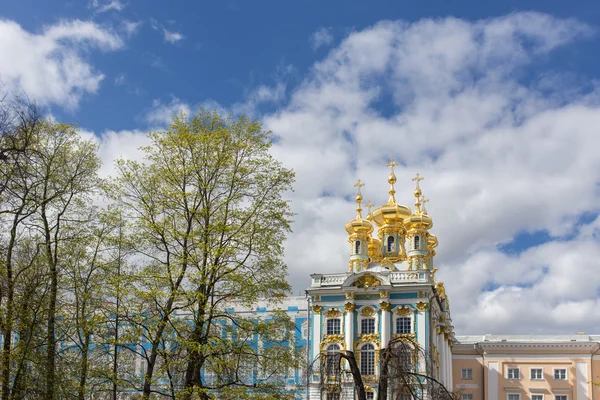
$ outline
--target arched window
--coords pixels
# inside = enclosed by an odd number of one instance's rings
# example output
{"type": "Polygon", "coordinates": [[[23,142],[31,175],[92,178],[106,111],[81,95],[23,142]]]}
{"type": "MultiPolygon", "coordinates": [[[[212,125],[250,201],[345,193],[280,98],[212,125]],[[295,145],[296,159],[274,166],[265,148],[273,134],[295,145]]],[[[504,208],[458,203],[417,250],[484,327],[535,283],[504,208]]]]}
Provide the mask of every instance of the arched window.
{"type": "Polygon", "coordinates": [[[414,249],[417,250],[420,248],[420,238],[419,236],[415,236],[414,239],[414,249]]]}
{"type": "Polygon", "coordinates": [[[366,344],[361,347],[360,362],[360,371],[362,375],[375,375],[375,355],[374,346],[371,344],[366,344]]]}
{"type": "Polygon", "coordinates": [[[395,250],[395,240],[394,236],[388,236],[387,241],[387,251],[390,252],[394,252],[395,250]]]}
{"type": "Polygon", "coordinates": [[[365,318],[361,319],[361,334],[371,334],[375,333],[375,318],[365,318]]]}
{"type": "Polygon", "coordinates": [[[361,242],[357,240],[355,243],[355,254],[360,254],[361,242]]]}
{"type": "Polygon", "coordinates": [[[332,344],[327,347],[326,368],[326,372],[328,375],[335,376],[339,373],[340,365],[340,356],[339,358],[340,346],[337,344],[332,344]]]}

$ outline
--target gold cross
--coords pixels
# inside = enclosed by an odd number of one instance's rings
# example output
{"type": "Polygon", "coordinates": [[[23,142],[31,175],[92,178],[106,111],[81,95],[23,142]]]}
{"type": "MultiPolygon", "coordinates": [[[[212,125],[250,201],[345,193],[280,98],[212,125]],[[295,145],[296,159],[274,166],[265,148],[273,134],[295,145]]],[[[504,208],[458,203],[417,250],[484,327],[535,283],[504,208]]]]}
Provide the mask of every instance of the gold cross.
{"type": "Polygon", "coordinates": [[[390,167],[392,172],[394,171],[394,167],[398,165],[400,165],[392,158],[391,158],[389,163],[385,165],[389,167],[390,167]]]}
{"type": "Polygon", "coordinates": [[[423,212],[424,214],[428,214],[427,213],[425,206],[425,203],[429,202],[429,198],[428,200],[425,196],[421,196],[421,198],[419,199],[422,206],[423,212]]]}
{"type": "Polygon", "coordinates": [[[415,177],[411,179],[413,180],[412,181],[416,182],[416,187],[419,188],[419,182],[425,179],[419,175],[421,174],[417,173],[415,177]]]}
{"type": "Polygon", "coordinates": [[[359,178],[357,182],[357,183],[353,186],[358,188],[358,192],[360,195],[361,191],[361,187],[364,187],[365,185],[359,178]]]}
{"type": "Polygon", "coordinates": [[[369,200],[366,205],[368,207],[368,211],[370,215],[371,213],[371,207],[372,207],[375,205],[369,200]]]}

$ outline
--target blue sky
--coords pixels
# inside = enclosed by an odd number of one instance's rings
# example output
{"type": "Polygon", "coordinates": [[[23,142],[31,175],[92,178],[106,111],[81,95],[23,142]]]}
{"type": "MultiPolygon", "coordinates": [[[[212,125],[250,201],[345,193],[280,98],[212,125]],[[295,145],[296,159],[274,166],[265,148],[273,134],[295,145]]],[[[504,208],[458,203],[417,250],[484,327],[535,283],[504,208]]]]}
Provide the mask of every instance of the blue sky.
{"type": "Polygon", "coordinates": [[[387,200],[386,163],[391,156],[398,160],[398,201],[412,206],[412,177],[418,171],[427,178],[422,184],[440,243],[437,265],[452,301],[453,320],[459,334],[500,333],[571,333],[600,327],[600,276],[596,262],[600,257],[599,185],[600,67],[600,5],[593,1],[374,1],[159,1],[92,0],[88,1],[6,1],[0,10],[0,79],[7,93],[26,92],[58,120],[77,123],[84,134],[98,142],[104,163],[102,175],[110,175],[117,157],[139,158],[148,131],[165,128],[173,112],[192,112],[199,106],[253,115],[278,136],[272,153],[297,172],[296,192],[289,194],[297,217],[285,248],[290,278],[297,292],[307,286],[310,272],[345,272],[348,249],[343,224],[354,216],[353,184],[358,177],[365,181],[364,196],[378,205],[387,200]]]}

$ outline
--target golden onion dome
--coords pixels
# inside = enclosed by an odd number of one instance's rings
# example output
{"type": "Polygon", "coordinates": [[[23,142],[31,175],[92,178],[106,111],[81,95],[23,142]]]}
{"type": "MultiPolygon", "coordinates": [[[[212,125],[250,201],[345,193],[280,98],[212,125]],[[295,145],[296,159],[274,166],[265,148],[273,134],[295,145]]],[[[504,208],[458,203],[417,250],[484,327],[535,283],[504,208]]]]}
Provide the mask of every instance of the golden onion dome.
{"type": "Polygon", "coordinates": [[[369,240],[368,247],[368,252],[369,256],[374,255],[381,251],[381,242],[379,239],[371,237],[369,240]]]}
{"type": "Polygon", "coordinates": [[[371,213],[370,218],[374,221],[376,225],[380,227],[384,225],[400,226],[406,217],[410,216],[411,212],[409,207],[397,203],[395,199],[395,190],[394,185],[396,182],[396,177],[393,168],[398,164],[392,159],[387,166],[391,167],[391,172],[388,178],[388,182],[390,185],[389,195],[390,195],[388,203],[376,209],[371,213]]]}
{"type": "Polygon", "coordinates": [[[406,229],[420,228],[423,229],[429,229],[433,226],[433,222],[431,218],[423,207],[423,211],[421,208],[423,200],[428,201],[427,199],[423,198],[421,190],[419,186],[419,182],[424,179],[417,172],[415,178],[411,179],[416,182],[416,188],[414,192],[414,195],[416,199],[415,204],[415,211],[409,216],[404,219],[404,224],[406,229]]]}
{"type": "Polygon", "coordinates": [[[356,198],[357,206],[356,210],[358,215],[351,221],[346,224],[345,227],[346,230],[349,235],[358,234],[363,234],[370,235],[373,231],[373,227],[371,222],[367,219],[363,219],[361,214],[362,210],[361,205],[363,199],[360,188],[365,185],[359,179],[357,184],[353,185],[358,188],[358,192],[356,198]]]}

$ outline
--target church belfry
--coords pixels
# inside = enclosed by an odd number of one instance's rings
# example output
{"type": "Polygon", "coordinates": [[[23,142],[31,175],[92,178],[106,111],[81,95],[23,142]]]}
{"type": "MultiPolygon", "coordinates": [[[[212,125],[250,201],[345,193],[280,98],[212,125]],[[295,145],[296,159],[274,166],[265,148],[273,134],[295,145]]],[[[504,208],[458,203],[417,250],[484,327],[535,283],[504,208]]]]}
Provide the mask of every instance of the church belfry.
{"type": "MultiPolygon", "coordinates": [[[[416,367],[419,371],[441,382],[447,387],[452,388],[451,346],[454,335],[447,296],[442,282],[436,282],[433,261],[438,241],[429,231],[434,224],[425,207],[426,200],[419,185],[423,178],[418,174],[412,179],[416,186],[413,193],[415,198],[414,210],[397,202],[395,186],[397,179],[394,169],[399,164],[392,159],[387,165],[390,169],[388,199],[383,205],[372,210],[373,205],[370,201],[366,204],[368,211],[364,219],[362,206],[364,184],[360,179],[356,184],[356,216],[345,225],[349,246],[349,268],[335,273],[313,273],[311,287],[307,290],[312,304],[311,321],[310,358],[314,365],[322,366],[310,369],[309,384],[311,399],[324,399],[341,398],[337,394],[351,394],[354,387],[353,377],[344,375],[349,370],[347,364],[336,371],[340,375],[336,377],[321,369],[324,365],[318,360],[328,360],[339,351],[354,356],[365,385],[375,398],[378,390],[378,378],[380,374],[379,352],[401,341],[407,341],[421,351],[416,367]]],[[[394,399],[403,393],[396,393],[394,399]]]]}

